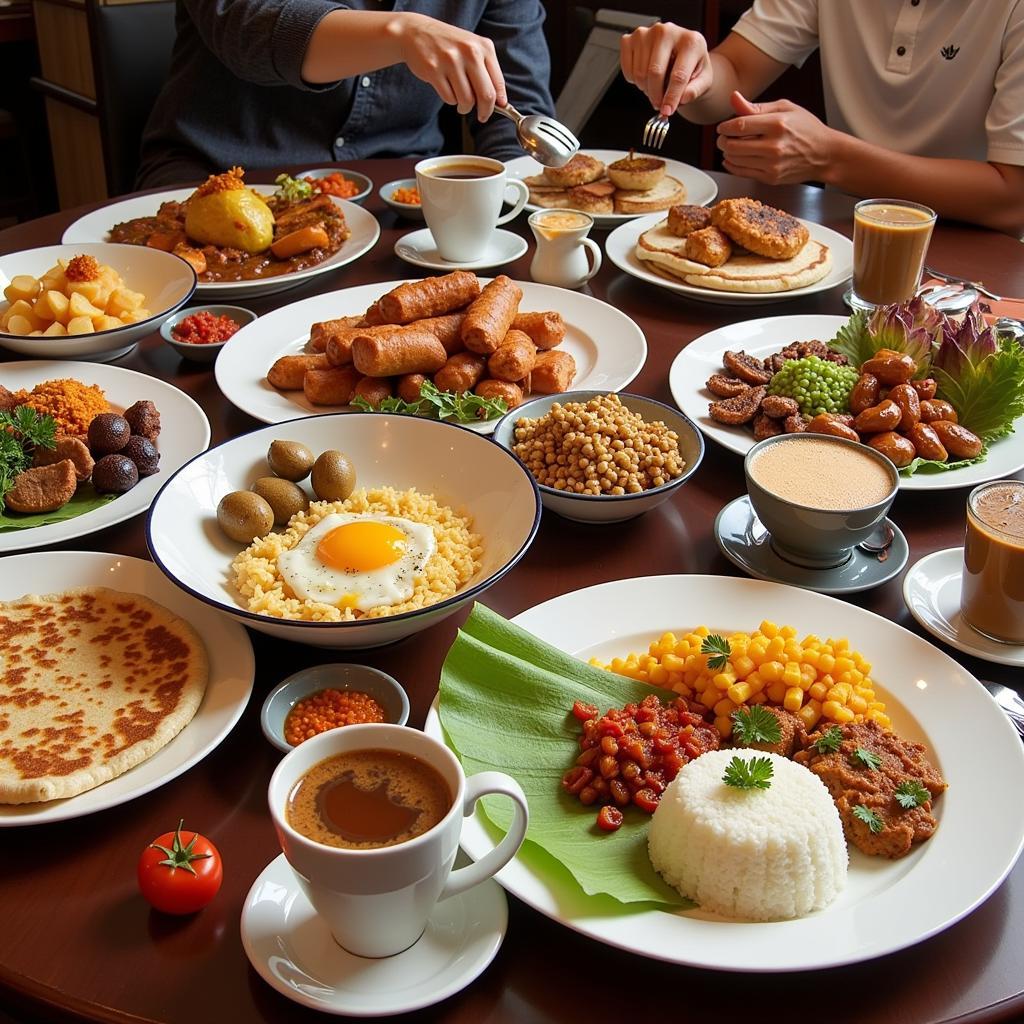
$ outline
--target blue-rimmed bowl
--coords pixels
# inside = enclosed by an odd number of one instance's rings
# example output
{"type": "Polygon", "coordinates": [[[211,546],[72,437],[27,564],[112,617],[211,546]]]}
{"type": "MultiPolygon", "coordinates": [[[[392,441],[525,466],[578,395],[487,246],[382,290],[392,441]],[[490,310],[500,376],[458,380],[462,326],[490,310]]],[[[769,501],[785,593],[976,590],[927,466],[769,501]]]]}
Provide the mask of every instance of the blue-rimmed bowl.
{"type": "Polygon", "coordinates": [[[305,170],[293,175],[297,179],[312,178],[316,179],[328,177],[336,173],[358,185],[359,190],[353,197],[345,197],[347,201],[361,204],[373,189],[374,183],[367,175],[341,167],[328,167],[305,170]]]}
{"type": "Polygon", "coordinates": [[[257,314],[243,307],[219,304],[193,306],[182,309],[164,321],[159,332],[164,341],[183,358],[205,363],[214,362],[227,341],[204,344],[194,344],[180,341],[173,337],[172,330],[189,316],[197,313],[208,312],[215,316],[225,315],[237,323],[240,329],[257,320],[257,314]]]}
{"type": "Polygon", "coordinates": [[[417,181],[414,177],[391,181],[380,188],[379,193],[381,199],[392,209],[406,218],[417,220],[424,220],[422,205],[398,202],[393,199],[393,195],[396,190],[403,188],[417,188],[417,181]]]}
{"type": "MultiPolygon", "coordinates": [[[[635,394],[621,393],[617,396],[625,408],[641,415],[646,422],[661,421],[678,435],[680,452],[685,465],[682,475],[662,485],[639,493],[620,495],[590,495],[571,493],[545,485],[538,485],[544,507],[570,520],[587,523],[614,523],[634,518],[660,505],[681,488],[697,469],[704,455],[704,442],[701,433],[689,418],[676,409],[658,401],[635,394]]],[[[578,390],[530,399],[509,412],[498,422],[493,435],[495,441],[513,453],[515,424],[522,418],[534,419],[546,415],[554,404],[585,403],[591,399],[609,393],[603,390],[578,390]]]]}
{"type": "Polygon", "coordinates": [[[363,692],[379,703],[383,709],[386,723],[405,726],[409,716],[410,708],[408,697],[403,687],[391,676],[370,666],[348,663],[333,663],[309,667],[291,675],[272,690],[265,699],[261,712],[261,728],[268,741],[284,753],[294,749],[284,738],[285,721],[292,708],[300,701],[320,691],[329,689],[363,692]]]}

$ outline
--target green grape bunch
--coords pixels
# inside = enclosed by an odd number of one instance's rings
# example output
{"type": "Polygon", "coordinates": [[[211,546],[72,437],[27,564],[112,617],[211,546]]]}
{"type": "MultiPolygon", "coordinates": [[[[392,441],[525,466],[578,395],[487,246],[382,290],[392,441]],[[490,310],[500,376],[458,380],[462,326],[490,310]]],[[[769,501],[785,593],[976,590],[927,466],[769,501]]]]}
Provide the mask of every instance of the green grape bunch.
{"type": "Polygon", "coordinates": [[[857,369],[812,356],[786,361],[783,366],[772,378],[768,386],[768,394],[789,397],[797,401],[801,413],[808,418],[824,413],[843,413],[848,411],[849,396],[859,376],[857,369]]]}

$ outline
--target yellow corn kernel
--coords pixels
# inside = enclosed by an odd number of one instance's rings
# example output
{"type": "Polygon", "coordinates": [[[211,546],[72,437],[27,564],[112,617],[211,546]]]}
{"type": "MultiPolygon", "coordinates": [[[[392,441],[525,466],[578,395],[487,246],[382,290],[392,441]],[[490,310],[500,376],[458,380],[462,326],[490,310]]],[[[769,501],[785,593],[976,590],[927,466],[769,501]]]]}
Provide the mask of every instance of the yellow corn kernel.
{"type": "Polygon", "coordinates": [[[770,640],[779,635],[779,627],[775,623],[768,620],[763,620],[759,626],[759,632],[765,637],[770,640]]]}
{"type": "Polygon", "coordinates": [[[835,654],[846,653],[849,649],[849,641],[846,637],[831,641],[835,654]]]}
{"type": "Polygon", "coordinates": [[[825,699],[827,689],[823,683],[819,682],[814,682],[809,688],[807,692],[809,697],[813,699],[821,700],[825,699]]]}
{"type": "Polygon", "coordinates": [[[819,656],[817,667],[821,672],[831,674],[835,668],[836,660],[831,653],[824,653],[819,656]]]}
{"type": "Polygon", "coordinates": [[[718,716],[714,720],[714,724],[719,733],[724,739],[731,735],[733,728],[733,722],[731,717],[718,716]]]}
{"type": "Polygon", "coordinates": [[[712,686],[707,686],[701,693],[699,699],[704,706],[710,709],[719,701],[719,692],[712,686]]]}
{"type": "Polygon", "coordinates": [[[728,672],[721,672],[716,674],[712,677],[712,681],[715,687],[720,690],[726,690],[736,682],[735,676],[728,672]]]}
{"type": "Polygon", "coordinates": [[[799,664],[795,662],[787,662],[782,675],[782,680],[788,688],[799,687],[802,679],[799,664]]]}
{"type": "Polygon", "coordinates": [[[853,661],[848,657],[841,655],[837,655],[835,660],[834,673],[839,674],[852,670],[855,667],[853,661]]]}
{"type": "Polygon", "coordinates": [[[797,634],[795,627],[787,625],[780,628],[779,633],[785,640],[794,639],[797,634]]]}
{"type": "Polygon", "coordinates": [[[782,705],[786,692],[786,685],[780,680],[768,684],[765,690],[763,691],[771,702],[778,705],[782,705]]]}
{"type": "Polygon", "coordinates": [[[715,715],[720,717],[729,716],[735,709],[735,705],[728,697],[724,697],[715,704],[713,710],[715,715]]]}
{"type": "Polygon", "coordinates": [[[704,625],[698,627],[694,630],[694,634],[702,640],[706,638],[710,633],[709,629],[704,625]]]}
{"type": "Polygon", "coordinates": [[[655,665],[650,669],[649,674],[650,681],[654,684],[660,686],[664,686],[668,681],[668,672],[662,665],[655,665]]]}
{"type": "Polygon", "coordinates": [[[784,650],[786,658],[789,660],[799,661],[802,656],[803,650],[801,646],[794,637],[785,640],[784,650]]]}
{"type": "Polygon", "coordinates": [[[734,656],[730,659],[733,671],[739,681],[745,679],[757,668],[751,659],[745,655],[739,656],[734,656]]]}
{"type": "Polygon", "coordinates": [[[828,699],[836,702],[841,705],[845,705],[850,695],[851,690],[849,685],[845,683],[838,683],[828,690],[827,697],[828,699]]]}
{"type": "Polygon", "coordinates": [[[821,642],[820,638],[814,634],[808,634],[801,642],[802,646],[807,647],[812,647],[817,649],[821,642]]]}
{"type": "Polygon", "coordinates": [[[769,683],[781,680],[783,675],[784,667],[780,661],[764,661],[758,668],[758,672],[762,679],[769,683]]]}
{"type": "Polygon", "coordinates": [[[753,694],[759,693],[763,691],[766,685],[764,680],[759,673],[755,671],[746,677],[745,681],[750,687],[753,694]]]}
{"type": "Polygon", "coordinates": [[[746,702],[751,695],[751,689],[748,683],[744,682],[738,682],[728,688],[727,692],[729,699],[738,704],[746,702]]]}
{"type": "Polygon", "coordinates": [[[856,667],[865,677],[869,676],[873,665],[857,655],[855,658],[856,667]]]}
{"type": "Polygon", "coordinates": [[[882,712],[886,711],[886,706],[884,702],[876,701],[870,701],[868,704],[868,708],[871,710],[876,710],[882,712]]]}
{"type": "Polygon", "coordinates": [[[786,689],[782,707],[791,712],[798,712],[803,703],[803,690],[798,686],[794,686],[786,689]]]}
{"type": "Polygon", "coordinates": [[[805,645],[801,658],[801,662],[814,668],[818,668],[820,654],[818,650],[813,648],[808,649],[805,645]]]}
{"type": "Polygon", "coordinates": [[[761,704],[766,702],[766,697],[763,691],[752,693],[747,703],[752,705],[755,704],[761,704]]]}
{"type": "Polygon", "coordinates": [[[805,728],[809,731],[814,728],[821,716],[821,712],[813,706],[813,702],[810,702],[799,709],[797,713],[803,721],[805,728]]]}
{"type": "Polygon", "coordinates": [[[833,721],[837,721],[837,715],[839,711],[843,710],[843,706],[834,700],[825,700],[822,705],[822,712],[823,716],[833,721]]]}
{"type": "Polygon", "coordinates": [[[681,671],[685,668],[685,663],[684,659],[679,657],[671,652],[666,652],[662,659],[662,665],[667,670],[672,672],[681,671]]]}
{"type": "Polygon", "coordinates": [[[766,650],[766,657],[772,660],[782,661],[784,659],[785,641],[779,635],[769,641],[766,650]]]}
{"type": "Polygon", "coordinates": [[[886,729],[891,729],[891,722],[888,716],[881,712],[875,709],[869,709],[865,715],[865,720],[874,721],[882,727],[886,729]]]}
{"type": "Polygon", "coordinates": [[[817,672],[814,667],[801,662],[799,664],[799,669],[802,677],[807,681],[807,686],[817,681],[817,672]]]}
{"type": "Polygon", "coordinates": [[[836,713],[835,717],[835,721],[840,724],[847,724],[853,721],[855,717],[854,711],[846,707],[840,707],[836,713]]]}
{"type": "Polygon", "coordinates": [[[862,715],[867,709],[867,703],[864,698],[855,694],[856,695],[851,696],[847,705],[854,713],[862,715]]]}

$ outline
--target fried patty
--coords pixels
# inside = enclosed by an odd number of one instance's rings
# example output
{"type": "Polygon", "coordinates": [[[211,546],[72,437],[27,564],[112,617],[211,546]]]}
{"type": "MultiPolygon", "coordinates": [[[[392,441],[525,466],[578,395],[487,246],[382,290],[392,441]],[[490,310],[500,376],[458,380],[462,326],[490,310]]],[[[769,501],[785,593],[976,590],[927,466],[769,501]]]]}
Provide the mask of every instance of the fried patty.
{"type": "Polygon", "coordinates": [[[709,267],[718,267],[725,263],[733,253],[729,238],[716,227],[711,226],[690,232],[685,238],[683,254],[687,258],[709,267]]]}
{"type": "Polygon", "coordinates": [[[580,185],[595,181],[605,175],[605,165],[595,158],[583,153],[579,153],[560,167],[548,167],[544,169],[543,175],[550,184],[560,187],[568,187],[580,185]]]}
{"type": "Polygon", "coordinates": [[[679,204],[671,207],[668,212],[668,231],[678,237],[684,237],[695,231],[709,227],[711,223],[711,213],[706,207],[686,204],[679,204]]]}
{"type": "Polygon", "coordinates": [[[802,249],[809,239],[808,229],[797,219],[782,211],[750,198],[723,199],[711,208],[711,222],[738,245],[757,255],[779,260],[792,258],[802,249]]]}

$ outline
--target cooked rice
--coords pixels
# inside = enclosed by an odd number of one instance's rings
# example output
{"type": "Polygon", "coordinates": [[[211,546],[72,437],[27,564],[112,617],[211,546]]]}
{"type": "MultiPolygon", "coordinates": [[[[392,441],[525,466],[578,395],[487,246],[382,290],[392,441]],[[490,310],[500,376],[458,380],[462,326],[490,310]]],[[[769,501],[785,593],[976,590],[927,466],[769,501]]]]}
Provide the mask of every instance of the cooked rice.
{"type": "Polygon", "coordinates": [[[295,514],[283,532],[270,534],[255,541],[235,558],[232,564],[233,579],[249,611],[278,618],[309,621],[351,621],[365,617],[389,616],[423,608],[451,597],[471,580],[481,567],[482,539],[471,531],[471,519],[436,501],[434,497],[412,489],[400,491],[387,487],[367,491],[359,488],[345,501],[311,503],[308,512],[295,514]],[[365,612],[292,596],[276,565],[280,554],[296,546],[304,535],[323,518],[332,513],[366,513],[402,517],[432,526],[438,550],[427,562],[423,576],[416,579],[412,596],[407,601],[389,606],[377,606],[365,612]]]}

